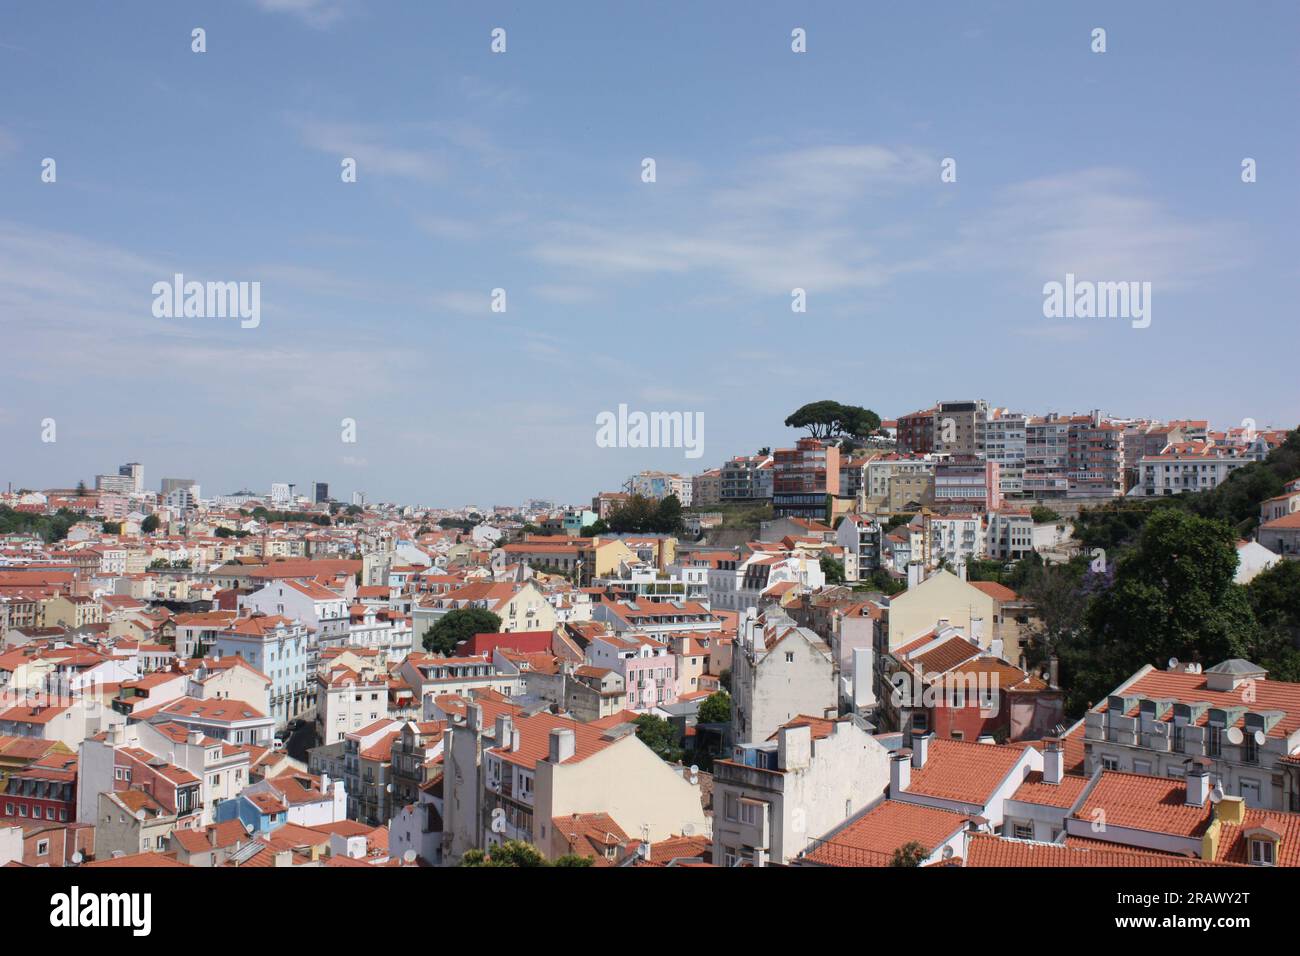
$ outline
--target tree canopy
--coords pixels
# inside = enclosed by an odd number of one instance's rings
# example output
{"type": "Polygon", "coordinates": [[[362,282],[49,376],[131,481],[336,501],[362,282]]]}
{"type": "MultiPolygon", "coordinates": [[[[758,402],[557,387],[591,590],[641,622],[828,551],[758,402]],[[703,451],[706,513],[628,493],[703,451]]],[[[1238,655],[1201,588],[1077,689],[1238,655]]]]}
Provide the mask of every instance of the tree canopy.
{"type": "Polygon", "coordinates": [[[701,703],[697,712],[697,721],[701,723],[728,723],[731,718],[731,699],[729,695],[721,690],[712,694],[701,703]]]}
{"type": "Polygon", "coordinates": [[[681,502],[676,495],[670,495],[658,502],[643,495],[633,494],[618,508],[610,513],[604,523],[612,533],[647,533],[676,534],[683,529],[681,502]]]}
{"type": "Polygon", "coordinates": [[[475,634],[499,632],[502,623],[500,617],[493,612],[480,608],[459,608],[451,611],[439,618],[423,635],[422,642],[425,649],[431,653],[441,653],[449,656],[459,644],[472,638],[475,634]]]}
{"type": "Polygon", "coordinates": [[[840,436],[864,437],[874,433],[880,428],[881,420],[875,412],[860,406],[847,405],[831,400],[822,400],[803,405],[784,420],[786,427],[806,428],[810,437],[825,440],[840,436]]]}
{"type": "Polygon", "coordinates": [[[670,721],[652,714],[641,714],[634,721],[637,735],[648,747],[664,760],[674,762],[682,758],[683,751],[679,744],[676,729],[670,721]]]}
{"type": "Polygon", "coordinates": [[[1148,663],[1162,667],[1171,658],[1213,664],[1232,657],[1246,657],[1256,626],[1244,588],[1232,582],[1238,561],[1233,533],[1227,524],[1172,509],[1160,509],[1146,522],[1136,548],[1122,556],[1114,568],[1114,583],[1092,597],[1083,616],[1084,628],[1060,638],[1062,672],[1074,706],[1080,709],[1100,699],[1121,681],[1148,663]]]}

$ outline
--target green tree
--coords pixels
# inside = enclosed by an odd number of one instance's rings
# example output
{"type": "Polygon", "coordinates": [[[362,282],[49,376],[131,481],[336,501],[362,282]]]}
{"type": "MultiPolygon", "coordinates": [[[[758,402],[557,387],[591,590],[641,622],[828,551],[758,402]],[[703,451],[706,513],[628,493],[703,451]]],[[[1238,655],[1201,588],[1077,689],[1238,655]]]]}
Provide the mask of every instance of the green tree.
{"type": "Polygon", "coordinates": [[[843,562],[828,555],[823,555],[820,559],[820,566],[823,573],[828,584],[843,584],[845,580],[845,571],[843,562]]]}
{"type": "Polygon", "coordinates": [[[697,721],[701,723],[728,723],[731,718],[731,699],[728,693],[719,691],[712,694],[701,703],[697,712],[697,721]]]}
{"type": "Polygon", "coordinates": [[[660,501],[657,508],[652,528],[653,532],[664,534],[675,534],[681,532],[683,527],[681,503],[677,496],[670,494],[660,501]]]}
{"type": "Polygon", "coordinates": [[[785,419],[784,424],[788,427],[807,429],[809,436],[816,439],[825,440],[833,436],[842,406],[837,402],[829,400],[822,400],[803,405],[785,419]]]}
{"type": "Polygon", "coordinates": [[[540,851],[532,844],[519,840],[508,840],[486,852],[478,849],[471,849],[462,856],[460,867],[545,867],[549,865],[540,851]]]}
{"type": "Polygon", "coordinates": [[[876,413],[863,407],[846,405],[830,400],[822,400],[803,405],[784,420],[786,427],[806,428],[810,437],[822,440],[827,440],[837,436],[868,436],[880,428],[880,418],[876,413]]]}
{"type": "Polygon", "coordinates": [[[160,520],[156,515],[150,514],[144,518],[141,524],[141,532],[147,534],[151,534],[158,530],[161,524],[160,520]]]}
{"type": "Polygon", "coordinates": [[[1256,576],[1247,587],[1247,595],[1259,628],[1249,656],[1252,661],[1268,669],[1270,679],[1291,682],[1300,682],[1300,621],[1300,562],[1284,560],[1256,576]]]}
{"type": "Polygon", "coordinates": [[[1061,518],[1060,514],[1048,507],[1041,505],[1036,505],[1030,509],[1031,520],[1037,524],[1045,524],[1059,521],[1061,518]]]}
{"type": "Polygon", "coordinates": [[[648,533],[654,531],[657,525],[659,516],[659,505],[651,499],[639,494],[632,494],[621,506],[610,513],[606,522],[610,531],[617,533],[648,533]]]}
{"type": "Polygon", "coordinates": [[[1163,666],[1169,658],[1213,664],[1230,658],[1246,656],[1258,629],[1244,588],[1233,581],[1238,559],[1233,530],[1225,523],[1166,508],[1156,510],[1146,522],[1136,547],[1116,563],[1114,584],[1092,598],[1084,615],[1084,630],[1062,642],[1061,664],[1071,708],[1078,710],[1094,702],[1143,665],[1163,666]]]}
{"type": "Polygon", "coordinates": [[[104,534],[115,535],[120,534],[121,526],[119,522],[104,521],[102,524],[102,530],[104,534]]]}
{"type": "Polygon", "coordinates": [[[476,634],[500,632],[502,622],[500,617],[494,613],[481,608],[460,608],[451,611],[439,618],[423,635],[422,644],[428,652],[450,655],[461,642],[469,640],[476,634]]]}
{"type": "Polygon", "coordinates": [[[657,755],[669,762],[682,760],[683,752],[678,742],[677,733],[672,723],[665,719],[651,714],[643,714],[638,716],[634,722],[637,736],[657,755]]]}
{"type": "Polygon", "coordinates": [[[890,867],[920,867],[923,861],[928,857],[930,852],[924,845],[917,841],[908,841],[894,850],[890,863],[890,867]]]}
{"type": "Polygon", "coordinates": [[[604,520],[598,518],[596,521],[588,525],[583,526],[580,533],[582,537],[591,537],[608,534],[610,530],[609,527],[604,520]]]}
{"type": "Polygon", "coordinates": [[[566,854],[556,858],[552,866],[557,867],[590,867],[594,865],[594,859],[591,857],[583,856],[576,854],[566,854]]]}

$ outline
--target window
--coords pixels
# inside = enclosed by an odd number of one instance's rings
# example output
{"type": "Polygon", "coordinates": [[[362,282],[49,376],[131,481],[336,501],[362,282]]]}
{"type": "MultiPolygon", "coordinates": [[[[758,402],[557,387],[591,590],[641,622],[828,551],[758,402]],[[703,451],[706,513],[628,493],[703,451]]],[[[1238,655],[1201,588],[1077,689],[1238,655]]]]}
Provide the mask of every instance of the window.
{"type": "Polygon", "coordinates": [[[1261,806],[1261,783],[1257,780],[1243,778],[1240,782],[1241,795],[1248,807],[1256,808],[1261,806]]]}
{"type": "Polygon", "coordinates": [[[49,849],[49,840],[42,840],[37,842],[36,851],[36,856],[44,856],[48,855],[49,849]]]}
{"type": "Polygon", "coordinates": [[[1118,758],[1110,755],[1102,755],[1102,765],[1105,770],[1114,771],[1118,771],[1120,767],[1118,758]]]}
{"type": "Polygon", "coordinates": [[[1223,727],[1220,725],[1208,725],[1206,732],[1206,752],[1209,757],[1220,757],[1222,748],[1222,737],[1223,727]]]}
{"type": "Polygon", "coordinates": [[[785,661],[788,663],[794,663],[794,652],[785,652],[785,661]]]}
{"type": "Polygon", "coordinates": [[[740,820],[743,824],[750,825],[757,825],[759,818],[759,808],[757,803],[750,801],[742,801],[740,805],[740,820]]]}
{"type": "Polygon", "coordinates": [[[1244,737],[1242,747],[1242,756],[1243,762],[1255,764],[1259,762],[1259,746],[1254,736],[1254,733],[1248,731],[1244,737]]]}
{"type": "Polygon", "coordinates": [[[1032,823],[1014,823],[1012,827],[1012,835],[1014,839],[1029,840],[1033,840],[1034,832],[1032,823]]]}
{"type": "Polygon", "coordinates": [[[1151,773],[1152,765],[1150,761],[1142,760],[1134,760],[1133,767],[1133,772],[1136,774],[1148,775],[1151,773]]]}
{"type": "Polygon", "coordinates": [[[727,793],[725,797],[725,811],[726,819],[730,821],[734,821],[738,820],[738,812],[739,802],[736,794],[732,793],[727,793]]]}
{"type": "Polygon", "coordinates": [[[1271,841],[1263,839],[1251,839],[1250,844],[1250,858],[1252,864],[1270,866],[1274,864],[1274,845],[1271,841]]]}

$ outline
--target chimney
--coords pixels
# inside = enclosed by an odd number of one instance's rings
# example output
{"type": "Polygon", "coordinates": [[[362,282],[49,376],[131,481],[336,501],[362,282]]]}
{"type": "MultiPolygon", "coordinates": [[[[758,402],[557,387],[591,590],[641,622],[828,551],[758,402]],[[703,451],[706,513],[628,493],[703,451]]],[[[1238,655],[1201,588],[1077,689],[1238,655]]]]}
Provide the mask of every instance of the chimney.
{"type": "Polygon", "coordinates": [[[495,723],[495,740],[497,748],[513,750],[514,746],[512,717],[508,714],[502,714],[497,716],[495,723]]]}
{"type": "Polygon", "coordinates": [[[1050,689],[1059,689],[1059,659],[1055,657],[1051,657],[1049,664],[1049,673],[1050,689]]]}
{"type": "Polygon", "coordinates": [[[1046,784],[1059,785],[1063,774],[1063,741],[1059,738],[1045,738],[1043,779],[1046,784]]]}
{"type": "Polygon", "coordinates": [[[805,724],[798,726],[787,726],[780,729],[778,735],[778,766],[782,771],[807,769],[811,759],[811,728],[805,724]]]}
{"type": "Polygon", "coordinates": [[[480,733],[483,727],[483,713],[482,708],[479,704],[471,703],[466,707],[466,728],[473,731],[477,734],[480,733]]]}
{"type": "Polygon", "coordinates": [[[191,730],[188,734],[187,738],[190,745],[201,745],[204,737],[203,732],[196,730],[191,730]]]}
{"type": "Polygon", "coordinates": [[[905,748],[890,754],[890,780],[889,795],[891,799],[896,799],[899,794],[907,791],[910,786],[910,777],[912,754],[911,750],[905,748]]]}
{"type": "Polygon", "coordinates": [[[907,568],[908,578],[908,590],[920,584],[922,579],[922,565],[918,562],[914,561],[909,563],[907,568]]]}
{"type": "Polygon", "coordinates": [[[931,739],[935,736],[932,732],[928,734],[918,735],[914,737],[911,759],[911,763],[913,767],[919,769],[924,767],[928,759],[928,751],[931,739]]]}
{"type": "Polygon", "coordinates": [[[576,748],[576,738],[573,730],[566,728],[555,728],[550,731],[548,762],[559,764],[573,756],[576,748]]]}
{"type": "Polygon", "coordinates": [[[1198,757],[1187,760],[1186,785],[1186,804],[1190,806],[1204,807],[1209,791],[1209,768],[1211,764],[1210,759],[1203,757],[1198,757]]]}
{"type": "Polygon", "coordinates": [[[1215,806],[1215,819],[1227,824],[1241,825],[1244,821],[1244,812],[1245,806],[1243,797],[1224,795],[1215,806]]]}
{"type": "Polygon", "coordinates": [[[217,846],[217,833],[215,825],[209,827],[208,833],[209,841],[209,845],[214,848],[217,846]]]}

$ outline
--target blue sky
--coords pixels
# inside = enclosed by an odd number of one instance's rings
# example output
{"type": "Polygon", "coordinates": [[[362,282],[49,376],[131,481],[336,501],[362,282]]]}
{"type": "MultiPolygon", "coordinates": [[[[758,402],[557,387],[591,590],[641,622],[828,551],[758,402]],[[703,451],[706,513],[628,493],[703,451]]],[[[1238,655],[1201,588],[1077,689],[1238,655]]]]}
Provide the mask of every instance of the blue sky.
{"type": "Polygon", "coordinates": [[[1294,359],[1298,150],[1295,87],[1300,11],[1293,3],[655,3],[359,3],[348,0],[231,0],[223,3],[21,4],[0,11],[0,327],[8,347],[0,393],[0,483],[66,486],[137,459],[151,488],[166,474],[196,477],[207,494],[326,479],[335,494],[444,505],[514,503],[535,495],[579,502],[644,467],[689,471],[796,437],[780,423],[799,404],[824,397],[869,406],[888,418],[945,398],[977,397],[1030,412],[1086,411],[1293,426],[1300,418],[1294,359]],[[1152,326],[1136,330],[1124,319],[1044,319],[1042,285],[1069,272],[1099,281],[1151,281],[1152,326]],[[261,282],[262,322],[153,318],[151,286],[178,271],[193,279],[261,282]],[[618,407],[703,412],[705,453],[596,447],[595,416],[618,407]],[[358,159],[358,183],[340,182],[342,157],[358,159]],[[807,289],[808,313],[791,314],[791,288],[807,289]],[[1240,182],[1242,157],[1258,161],[1258,183],[1240,182]],[[790,52],[792,28],[807,29],[808,53],[790,52]],[[1090,52],[1092,28],[1107,29],[1107,53],[1090,52]],[[492,28],[507,30],[506,53],[489,52],[492,28]],[[192,28],[207,30],[207,53],[190,52],[192,28]],[[42,158],[57,160],[57,183],[40,182],[42,158]],[[957,183],[939,181],[944,157],[957,160],[957,183]],[[357,443],[340,442],[342,418],[357,421],[357,443]],[[657,160],[657,182],[640,181],[642,158],[657,160]],[[57,420],[57,442],[40,442],[43,418],[57,420]],[[504,315],[488,308],[496,287],[508,294],[504,315]]]}

